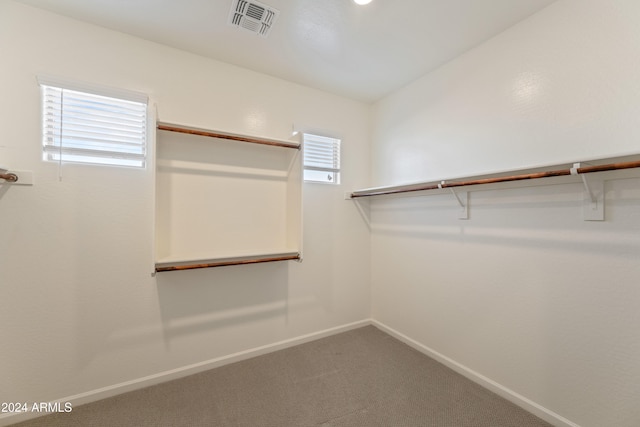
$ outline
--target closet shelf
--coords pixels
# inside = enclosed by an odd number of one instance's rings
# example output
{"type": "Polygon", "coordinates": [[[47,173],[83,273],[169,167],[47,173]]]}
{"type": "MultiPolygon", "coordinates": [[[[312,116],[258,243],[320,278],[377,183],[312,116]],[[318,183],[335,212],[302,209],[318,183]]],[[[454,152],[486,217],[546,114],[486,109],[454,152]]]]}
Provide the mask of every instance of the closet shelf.
{"type": "Polygon", "coordinates": [[[243,135],[220,131],[203,129],[194,127],[162,122],[157,122],[157,129],[161,131],[166,131],[215,138],[251,143],[265,145],[287,148],[300,149],[301,144],[298,142],[246,135],[243,135]]]}
{"type": "MultiPolygon", "coordinates": [[[[562,176],[579,175],[592,173],[636,168],[640,168],[640,160],[629,161],[589,166],[581,166],[577,163],[571,168],[517,174],[513,175],[487,177],[483,178],[473,177],[468,177],[458,178],[452,181],[442,181],[435,183],[432,181],[405,185],[376,187],[367,189],[353,191],[352,193],[346,195],[351,199],[422,191],[444,189],[452,189],[458,187],[466,187],[478,185],[501,183],[562,176]]],[[[513,170],[506,173],[513,173],[513,170]]]]}
{"type": "Polygon", "coordinates": [[[301,260],[301,254],[296,251],[290,252],[278,252],[250,255],[228,257],[189,259],[172,259],[168,258],[159,260],[155,265],[155,271],[158,272],[206,268],[239,265],[292,260],[301,260]]]}
{"type": "Polygon", "coordinates": [[[157,124],[156,151],[156,180],[155,272],[173,271],[294,260],[301,261],[303,257],[302,244],[302,154],[300,138],[289,140],[281,140],[250,135],[242,135],[163,122],[157,124]]]}

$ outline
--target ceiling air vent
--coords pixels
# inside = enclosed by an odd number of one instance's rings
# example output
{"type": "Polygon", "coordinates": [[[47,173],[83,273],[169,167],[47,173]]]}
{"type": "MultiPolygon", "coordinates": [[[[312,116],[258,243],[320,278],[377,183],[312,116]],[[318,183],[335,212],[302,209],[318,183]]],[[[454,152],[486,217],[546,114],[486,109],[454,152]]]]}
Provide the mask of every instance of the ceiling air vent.
{"type": "Polygon", "coordinates": [[[241,0],[233,0],[229,18],[229,24],[239,27],[252,32],[261,36],[266,37],[279,14],[279,11],[273,8],[255,1],[241,0]]]}

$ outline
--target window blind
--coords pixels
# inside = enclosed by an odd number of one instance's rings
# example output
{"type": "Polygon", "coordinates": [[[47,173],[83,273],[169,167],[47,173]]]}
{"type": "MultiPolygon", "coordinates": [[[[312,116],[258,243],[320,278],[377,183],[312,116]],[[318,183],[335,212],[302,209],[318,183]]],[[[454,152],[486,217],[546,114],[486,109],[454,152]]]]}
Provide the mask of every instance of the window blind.
{"type": "Polygon", "coordinates": [[[330,182],[337,183],[340,170],[340,145],[341,141],[339,139],[316,135],[308,134],[304,134],[304,158],[305,180],[323,182],[330,182]]]}
{"type": "Polygon", "coordinates": [[[43,98],[43,156],[45,160],[64,161],[114,165],[144,167],[146,158],[146,142],[147,106],[146,102],[133,101],[42,84],[43,98]]]}

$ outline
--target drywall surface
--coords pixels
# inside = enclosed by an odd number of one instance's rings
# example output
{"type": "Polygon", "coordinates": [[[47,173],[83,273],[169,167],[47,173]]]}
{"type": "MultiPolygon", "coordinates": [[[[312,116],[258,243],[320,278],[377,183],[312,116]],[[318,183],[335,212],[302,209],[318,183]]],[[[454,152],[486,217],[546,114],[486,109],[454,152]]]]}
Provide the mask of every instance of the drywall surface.
{"type": "Polygon", "coordinates": [[[553,4],[521,23],[389,96],[376,104],[376,134],[373,140],[373,185],[401,184],[431,179],[444,179],[477,174],[640,153],[640,130],[636,119],[640,113],[640,83],[636,77],[640,55],[639,31],[636,24],[639,5],[632,1],[563,1],[553,4]]]}
{"type": "MultiPolygon", "coordinates": [[[[638,172],[604,175],[606,199],[604,222],[582,221],[583,185],[576,182],[538,187],[492,189],[470,193],[470,220],[457,220],[457,202],[451,194],[380,198],[371,201],[372,237],[372,318],[546,409],[559,422],[563,418],[584,427],[610,426],[629,427],[640,425],[640,338],[638,334],[640,291],[640,179],[638,172]]],[[[634,1],[559,1],[493,39],[375,104],[373,117],[372,184],[387,185],[472,175],[486,172],[640,152],[640,83],[640,4],[634,1]]]]}
{"type": "Polygon", "coordinates": [[[370,236],[357,208],[344,201],[344,190],[369,184],[369,166],[360,159],[368,157],[369,106],[11,2],[0,2],[0,37],[2,97],[0,101],[0,163],[14,169],[34,171],[34,186],[0,186],[0,319],[1,331],[0,402],[46,402],[100,389],[369,318],[370,312],[370,236]],[[304,210],[305,258],[303,263],[290,262],[152,274],[154,263],[154,155],[145,170],[42,162],[39,74],[148,93],[161,121],[283,139],[289,138],[293,129],[328,133],[343,139],[343,186],[304,184],[304,210]]]}

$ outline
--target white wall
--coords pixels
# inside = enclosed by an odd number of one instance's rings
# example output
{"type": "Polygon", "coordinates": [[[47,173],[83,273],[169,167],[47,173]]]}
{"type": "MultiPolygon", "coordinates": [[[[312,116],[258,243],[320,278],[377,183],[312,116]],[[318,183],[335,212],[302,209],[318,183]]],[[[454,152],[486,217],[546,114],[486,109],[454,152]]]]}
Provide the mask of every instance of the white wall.
{"type": "MultiPolygon", "coordinates": [[[[516,400],[541,405],[556,424],[590,426],[640,426],[640,336],[637,331],[640,320],[640,175],[636,172],[605,175],[606,211],[605,222],[582,222],[582,188],[580,183],[472,192],[469,221],[458,220],[455,199],[450,195],[379,198],[371,202],[372,242],[373,318],[468,370],[479,379],[483,376],[495,382],[516,400]]],[[[372,184],[384,185],[467,176],[492,171],[640,153],[640,3],[632,1],[562,0],[377,103],[373,113],[372,184]]]]}
{"type": "Polygon", "coordinates": [[[391,95],[377,104],[375,148],[372,153],[374,169],[373,185],[382,185],[437,179],[599,158],[606,156],[639,153],[640,128],[636,120],[640,113],[640,86],[637,75],[640,46],[636,24],[638,2],[622,0],[604,2],[596,0],[576,1],[561,0],[514,27],[391,95]]]}
{"type": "Polygon", "coordinates": [[[0,2],[0,50],[2,54],[0,112],[0,163],[16,170],[33,170],[35,186],[0,186],[0,318],[1,332],[0,401],[50,401],[180,369],[239,352],[370,318],[370,235],[356,208],[342,199],[344,191],[369,184],[369,166],[360,159],[368,157],[370,106],[7,1],[0,2]],[[343,186],[304,185],[305,261],[164,273],[152,279],[153,253],[154,177],[152,164],[145,170],[69,165],[62,166],[62,181],[58,180],[58,166],[41,160],[40,92],[35,76],[43,74],[148,93],[157,106],[160,120],[287,140],[294,123],[298,130],[326,132],[343,139],[343,186]]]}
{"type": "Polygon", "coordinates": [[[0,401],[47,401],[84,393],[197,364],[238,352],[369,318],[371,280],[374,318],[475,372],[582,426],[634,426],[640,424],[640,343],[637,332],[639,319],[640,181],[637,174],[614,174],[606,184],[607,202],[605,222],[581,221],[581,187],[575,184],[473,192],[470,221],[457,221],[453,199],[443,195],[382,199],[372,202],[371,259],[368,230],[354,205],[341,199],[344,191],[370,186],[453,177],[490,171],[640,152],[637,118],[640,111],[638,3],[633,1],[563,0],[376,104],[373,124],[372,177],[362,159],[369,155],[369,109],[366,105],[6,1],[0,3],[0,81],[4,92],[0,100],[0,164],[35,172],[34,187],[0,186],[0,316],[1,332],[0,401]],[[300,130],[323,131],[343,138],[343,186],[305,185],[305,262],[178,272],[150,277],[153,247],[154,171],[64,165],[60,182],[56,165],[41,162],[38,73],[149,93],[162,120],[287,139],[293,122],[300,130]]]}

